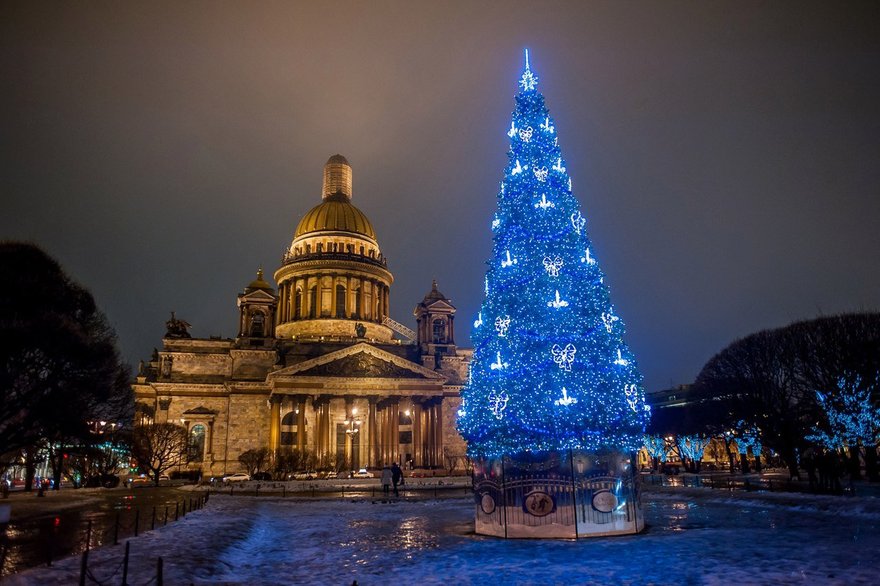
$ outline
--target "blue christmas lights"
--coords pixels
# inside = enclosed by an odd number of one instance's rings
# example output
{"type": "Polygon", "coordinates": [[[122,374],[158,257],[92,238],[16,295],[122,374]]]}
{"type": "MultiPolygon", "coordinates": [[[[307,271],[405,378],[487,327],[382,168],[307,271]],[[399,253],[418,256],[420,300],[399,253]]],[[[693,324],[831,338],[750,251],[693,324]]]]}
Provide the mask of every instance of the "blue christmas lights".
{"type": "Polygon", "coordinates": [[[485,279],[486,295],[472,335],[475,347],[469,382],[462,394],[466,407],[459,410],[458,428],[468,442],[470,456],[486,456],[569,449],[596,450],[602,448],[633,450],[640,447],[649,412],[635,359],[623,340],[624,324],[614,312],[603,275],[593,254],[578,200],[571,194],[571,181],[559,146],[555,125],[548,112],[527,58],[508,135],[510,142],[509,161],[497,199],[498,209],[492,220],[493,254],[485,279]],[[483,328],[483,314],[493,326],[483,328]]]}

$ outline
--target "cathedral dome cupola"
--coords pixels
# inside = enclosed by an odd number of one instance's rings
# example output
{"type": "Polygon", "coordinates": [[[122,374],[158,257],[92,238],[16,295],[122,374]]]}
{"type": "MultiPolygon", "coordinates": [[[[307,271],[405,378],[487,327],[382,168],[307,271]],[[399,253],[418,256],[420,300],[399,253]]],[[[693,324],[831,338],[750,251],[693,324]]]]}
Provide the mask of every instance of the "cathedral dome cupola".
{"type": "Polygon", "coordinates": [[[268,282],[264,280],[264,273],[262,267],[260,267],[257,272],[257,278],[248,285],[245,289],[246,292],[251,292],[257,290],[261,290],[266,291],[270,293],[274,293],[274,289],[268,282]]]}
{"type": "Polygon", "coordinates": [[[387,262],[380,249],[372,223],[362,211],[352,204],[352,169],[347,159],[338,154],[329,158],[324,166],[321,196],[321,202],[306,213],[298,223],[291,243],[284,253],[281,266],[273,276],[278,284],[279,306],[276,332],[281,337],[358,337],[356,325],[366,328],[366,338],[384,341],[392,340],[392,330],[383,324],[389,313],[389,293],[393,277],[387,268],[387,262]]]}

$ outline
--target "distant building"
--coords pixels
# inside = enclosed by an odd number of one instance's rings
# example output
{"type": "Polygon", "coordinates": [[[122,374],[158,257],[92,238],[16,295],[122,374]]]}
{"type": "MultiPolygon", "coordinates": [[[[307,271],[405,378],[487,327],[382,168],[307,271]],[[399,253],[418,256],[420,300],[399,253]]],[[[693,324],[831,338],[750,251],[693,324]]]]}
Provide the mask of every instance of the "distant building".
{"type": "Polygon", "coordinates": [[[649,391],[646,396],[646,401],[651,407],[653,413],[660,409],[685,406],[694,401],[692,384],[682,384],[670,388],[654,391],[649,391]]]}
{"type": "Polygon", "coordinates": [[[237,457],[249,449],[267,447],[276,455],[288,450],[311,454],[316,467],[341,469],[379,466],[392,462],[409,463],[414,467],[464,467],[465,444],[455,429],[454,420],[472,351],[458,348],[455,343],[455,308],[433,282],[430,293],[415,307],[415,332],[389,318],[392,277],[369,218],[352,204],[352,170],[346,159],[336,154],[324,167],[322,202],[303,216],[274,276],[278,291],[260,272],[237,298],[239,327],[236,339],[191,338],[188,324],[172,315],[162,347],[141,369],[134,385],[139,421],[173,422],[185,427],[189,436],[188,470],[210,476],[241,470],[237,457]]]}

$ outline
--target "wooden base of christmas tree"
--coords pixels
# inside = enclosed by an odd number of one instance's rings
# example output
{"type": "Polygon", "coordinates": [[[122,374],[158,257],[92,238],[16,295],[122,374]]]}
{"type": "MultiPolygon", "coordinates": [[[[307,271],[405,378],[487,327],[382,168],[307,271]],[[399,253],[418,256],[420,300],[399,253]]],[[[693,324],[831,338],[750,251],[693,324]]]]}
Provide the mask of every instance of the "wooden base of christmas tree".
{"type": "Polygon", "coordinates": [[[644,529],[644,517],[641,506],[639,475],[633,468],[634,456],[618,451],[595,453],[568,451],[545,453],[526,453],[496,458],[479,459],[474,462],[475,529],[478,534],[509,538],[556,538],[565,539],[638,533],[644,529]]]}

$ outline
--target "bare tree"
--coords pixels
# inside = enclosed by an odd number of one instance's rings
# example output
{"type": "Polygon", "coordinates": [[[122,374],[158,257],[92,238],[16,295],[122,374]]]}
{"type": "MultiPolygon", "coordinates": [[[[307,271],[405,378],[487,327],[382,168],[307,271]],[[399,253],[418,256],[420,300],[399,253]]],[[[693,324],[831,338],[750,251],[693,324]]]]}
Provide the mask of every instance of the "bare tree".
{"type": "Polygon", "coordinates": [[[239,455],[238,460],[245,468],[250,476],[262,471],[266,468],[270,460],[270,450],[264,446],[263,448],[249,449],[239,455]]]}
{"type": "Polygon", "coordinates": [[[154,480],[154,484],[158,487],[160,475],[183,462],[186,454],[187,440],[187,433],[183,427],[170,423],[160,423],[137,426],[133,431],[132,444],[132,454],[141,469],[149,471],[154,480]]]}

